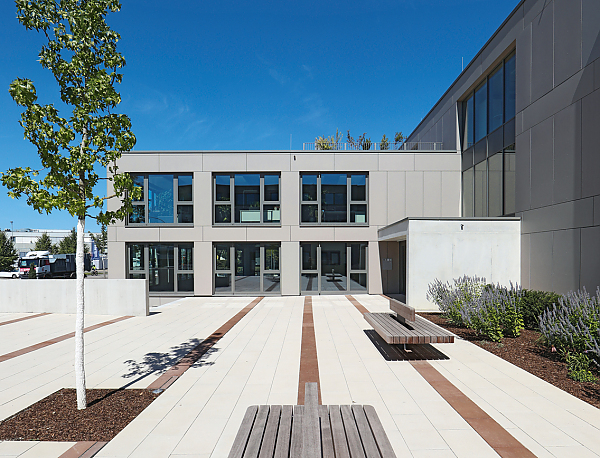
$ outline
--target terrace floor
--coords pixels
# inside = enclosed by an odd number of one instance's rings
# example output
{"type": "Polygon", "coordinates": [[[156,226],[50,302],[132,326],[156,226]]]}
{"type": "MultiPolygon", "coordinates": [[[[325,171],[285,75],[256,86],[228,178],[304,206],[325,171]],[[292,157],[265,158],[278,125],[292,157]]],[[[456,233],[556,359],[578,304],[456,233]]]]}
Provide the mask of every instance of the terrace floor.
{"type": "MultiPolygon", "coordinates": [[[[86,316],[86,326],[102,324],[86,333],[86,371],[88,388],[148,388],[170,366],[254,301],[256,305],[221,337],[216,344],[117,436],[93,456],[100,458],[133,457],[226,457],[249,404],[297,404],[301,381],[318,381],[323,404],[373,404],[398,457],[477,457],[510,456],[510,452],[490,438],[489,431],[509,434],[537,457],[600,457],[600,410],[566,393],[470,343],[459,339],[453,344],[438,344],[433,346],[449,358],[425,362],[386,361],[369,336],[370,327],[352,301],[344,296],[312,296],[312,315],[304,297],[226,298],[220,297],[186,298],[152,310],[152,315],[115,321],[113,316],[86,316]],[[439,381],[463,393],[463,406],[471,402],[487,415],[485,420],[473,421],[454,397],[443,396],[435,387],[439,381]],[[311,316],[317,355],[310,353],[311,316]]],[[[0,314],[0,421],[63,387],[74,387],[73,364],[73,339],[67,336],[44,346],[36,345],[71,333],[75,317],[67,315],[0,314]]],[[[0,457],[49,458],[74,455],[72,442],[0,442],[0,457]]],[[[387,311],[389,302],[381,296],[354,295],[354,299],[370,312],[387,311]]]]}

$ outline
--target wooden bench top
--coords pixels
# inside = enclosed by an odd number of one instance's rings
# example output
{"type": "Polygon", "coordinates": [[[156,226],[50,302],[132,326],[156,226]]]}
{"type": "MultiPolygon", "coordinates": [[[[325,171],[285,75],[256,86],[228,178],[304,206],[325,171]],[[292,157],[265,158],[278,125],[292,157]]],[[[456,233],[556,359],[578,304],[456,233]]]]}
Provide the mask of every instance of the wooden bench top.
{"type": "Polygon", "coordinates": [[[397,458],[374,408],[367,405],[334,405],[326,406],[318,404],[317,383],[306,383],[305,405],[265,405],[248,407],[228,458],[391,458],[397,458]]]}
{"type": "Polygon", "coordinates": [[[364,318],[385,341],[389,344],[418,344],[441,343],[454,343],[454,334],[417,315],[414,322],[401,322],[394,315],[387,313],[365,313],[364,318]]]}

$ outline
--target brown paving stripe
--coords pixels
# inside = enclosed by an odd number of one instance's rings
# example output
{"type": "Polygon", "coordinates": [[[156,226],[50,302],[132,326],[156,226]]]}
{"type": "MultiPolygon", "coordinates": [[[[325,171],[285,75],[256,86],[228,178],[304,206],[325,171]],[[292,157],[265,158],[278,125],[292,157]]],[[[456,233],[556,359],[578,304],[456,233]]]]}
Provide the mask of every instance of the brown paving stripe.
{"type": "Polygon", "coordinates": [[[18,322],[38,317],[48,315],[51,313],[47,312],[43,312],[45,313],[41,313],[24,317],[3,322],[0,322],[0,326],[18,322]]]}
{"type": "Polygon", "coordinates": [[[153,390],[159,389],[164,390],[174,383],[181,375],[191,367],[209,350],[234,326],[251,310],[265,297],[258,297],[249,304],[203,341],[163,374],[150,384],[146,389],[153,390]]]}
{"type": "Polygon", "coordinates": [[[460,414],[481,437],[503,458],[522,457],[536,457],[531,452],[463,393],[426,361],[411,361],[410,363],[429,384],[460,414]]]}
{"type": "MultiPolygon", "coordinates": [[[[65,340],[75,336],[75,331],[37,344],[0,356],[0,363],[7,360],[45,347],[65,340]]],[[[84,333],[127,319],[132,318],[132,316],[124,316],[84,328],[84,333]]]]}
{"type": "Polygon", "coordinates": [[[318,389],[318,403],[321,404],[321,393],[320,389],[318,364],[312,307],[312,296],[305,296],[304,305],[301,346],[300,369],[299,374],[298,397],[298,405],[303,405],[305,396],[305,383],[310,382],[316,382],[318,389]]]}
{"type": "MultiPolygon", "coordinates": [[[[535,455],[524,446],[500,425],[426,361],[410,361],[410,363],[419,373],[465,420],[502,458],[524,457],[535,457],[535,455]]],[[[346,296],[361,313],[370,313],[366,308],[351,296],[346,296]]]]}
{"type": "Polygon", "coordinates": [[[66,452],[59,456],[59,458],[91,458],[97,454],[108,442],[81,441],[76,443],[69,449],[66,452]]]}

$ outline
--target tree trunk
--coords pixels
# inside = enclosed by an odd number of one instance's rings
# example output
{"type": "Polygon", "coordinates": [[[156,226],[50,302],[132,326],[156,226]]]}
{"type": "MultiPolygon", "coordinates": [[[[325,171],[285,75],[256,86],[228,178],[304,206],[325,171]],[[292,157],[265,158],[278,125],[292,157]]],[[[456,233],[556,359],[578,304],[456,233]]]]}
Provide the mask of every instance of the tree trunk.
{"type": "Polygon", "coordinates": [[[77,406],[79,410],[87,408],[86,391],[84,360],[84,336],[83,332],[84,326],[84,245],[85,217],[78,217],[77,228],[76,272],[76,297],[77,301],[76,316],[75,339],[75,372],[77,400],[77,406]]]}

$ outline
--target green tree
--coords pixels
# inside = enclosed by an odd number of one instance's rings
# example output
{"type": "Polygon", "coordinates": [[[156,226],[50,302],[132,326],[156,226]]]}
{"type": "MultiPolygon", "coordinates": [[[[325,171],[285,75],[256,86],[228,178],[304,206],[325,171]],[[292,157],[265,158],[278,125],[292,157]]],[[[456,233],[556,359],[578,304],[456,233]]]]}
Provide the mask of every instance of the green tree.
{"type": "Polygon", "coordinates": [[[61,240],[58,245],[58,254],[69,254],[76,253],[77,249],[77,233],[75,228],[72,228],[70,234],[61,240]]]}
{"type": "Polygon", "coordinates": [[[92,239],[96,245],[98,249],[101,254],[106,254],[107,242],[107,230],[106,225],[101,225],[101,231],[100,235],[95,235],[90,233],[90,235],[92,239]]]}
{"type": "Polygon", "coordinates": [[[11,271],[13,264],[18,257],[18,254],[16,250],[12,241],[2,230],[0,233],[0,271],[11,271]]]}
{"type": "Polygon", "coordinates": [[[43,233],[42,236],[37,239],[33,250],[36,251],[51,251],[52,249],[52,243],[50,237],[46,234],[48,233],[43,233]]]}
{"type": "Polygon", "coordinates": [[[402,133],[403,132],[396,132],[394,138],[394,149],[400,149],[405,139],[405,138],[402,133]]]}
{"type": "Polygon", "coordinates": [[[37,149],[42,168],[38,170],[27,167],[13,168],[2,174],[1,181],[9,190],[9,196],[16,198],[26,195],[28,204],[41,213],[49,213],[55,209],[66,210],[77,219],[76,282],[77,309],[75,330],[76,356],[75,371],[78,409],[86,408],[85,376],[83,356],[84,300],[84,234],[86,217],[92,217],[102,224],[108,224],[122,218],[132,210],[131,199],[141,197],[128,174],[119,173],[116,163],[122,152],[132,150],[136,139],[131,130],[131,121],[126,115],[113,112],[122,99],[114,87],[123,80],[119,70],[126,64],[123,56],[117,51],[118,33],[110,29],[105,20],[108,13],[118,11],[121,6],[119,0],[16,0],[17,18],[26,29],[42,32],[45,39],[38,58],[42,66],[51,71],[60,89],[60,100],[68,114],[63,118],[54,104],[38,104],[34,83],[28,79],[18,78],[10,84],[9,92],[17,104],[25,108],[20,121],[26,137],[37,149]],[[103,196],[95,195],[93,188],[102,179],[109,180],[113,195],[103,196]],[[121,203],[115,211],[104,211],[104,201],[112,197],[119,199],[121,203]],[[95,167],[102,170],[108,169],[107,177],[101,178],[95,167]]]}

